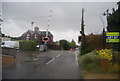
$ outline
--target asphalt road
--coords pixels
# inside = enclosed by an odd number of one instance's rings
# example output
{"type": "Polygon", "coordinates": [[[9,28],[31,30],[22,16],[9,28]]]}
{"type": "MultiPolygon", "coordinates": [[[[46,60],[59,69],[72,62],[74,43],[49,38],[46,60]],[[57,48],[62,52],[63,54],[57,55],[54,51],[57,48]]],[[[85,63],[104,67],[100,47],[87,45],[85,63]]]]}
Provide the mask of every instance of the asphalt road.
{"type": "Polygon", "coordinates": [[[81,79],[80,70],[78,66],[76,55],[76,51],[49,51],[45,52],[41,52],[39,55],[39,51],[37,55],[33,55],[32,53],[31,58],[27,59],[25,60],[27,61],[25,61],[11,65],[3,67],[2,70],[2,78],[5,79],[81,79]],[[35,58],[32,58],[33,57],[35,58]]]}

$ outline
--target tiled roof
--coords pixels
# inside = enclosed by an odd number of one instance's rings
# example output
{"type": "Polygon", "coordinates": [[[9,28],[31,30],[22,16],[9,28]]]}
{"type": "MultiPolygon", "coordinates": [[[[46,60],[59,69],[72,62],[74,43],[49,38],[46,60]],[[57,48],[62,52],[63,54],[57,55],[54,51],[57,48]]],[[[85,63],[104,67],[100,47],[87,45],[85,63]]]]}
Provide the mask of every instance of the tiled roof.
{"type": "Polygon", "coordinates": [[[31,33],[29,34],[34,34],[34,31],[30,30],[27,31],[31,33]]]}
{"type": "Polygon", "coordinates": [[[35,31],[29,30],[27,31],[21,35],[24,36],[29,32],[31,34],[35,33],[33,32],[35,31]]]}

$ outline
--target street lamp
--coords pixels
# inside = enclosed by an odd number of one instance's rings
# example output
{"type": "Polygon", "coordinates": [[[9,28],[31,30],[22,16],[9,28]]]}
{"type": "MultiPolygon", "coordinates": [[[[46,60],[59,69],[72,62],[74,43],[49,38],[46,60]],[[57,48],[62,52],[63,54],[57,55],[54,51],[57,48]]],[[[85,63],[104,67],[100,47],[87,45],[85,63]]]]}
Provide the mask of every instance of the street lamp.
{"type": "Polygon", "coordinates": [[[103,49],[105,49],[105,24],[101,16],[103,15],[104,17],[106,15],[104,11],[103,13],[100,14],[100,20],[102,21],[103,25],[103,31],[102,29],[103,37],[103,49]]]}

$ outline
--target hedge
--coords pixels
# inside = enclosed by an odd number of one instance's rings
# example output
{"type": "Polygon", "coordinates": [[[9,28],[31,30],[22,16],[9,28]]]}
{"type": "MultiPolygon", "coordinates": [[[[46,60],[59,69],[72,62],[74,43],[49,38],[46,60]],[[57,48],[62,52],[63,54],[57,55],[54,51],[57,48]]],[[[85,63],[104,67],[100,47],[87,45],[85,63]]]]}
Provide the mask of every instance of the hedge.
{"type": "Polygon", "coordinates": [[[31,40],[27,40],[26,42],[26,40],[22,40],[21,42],[20,40],[20,50],[35,51],[37,49],[36,45],[37,47],[37,42],[31,40]]]}

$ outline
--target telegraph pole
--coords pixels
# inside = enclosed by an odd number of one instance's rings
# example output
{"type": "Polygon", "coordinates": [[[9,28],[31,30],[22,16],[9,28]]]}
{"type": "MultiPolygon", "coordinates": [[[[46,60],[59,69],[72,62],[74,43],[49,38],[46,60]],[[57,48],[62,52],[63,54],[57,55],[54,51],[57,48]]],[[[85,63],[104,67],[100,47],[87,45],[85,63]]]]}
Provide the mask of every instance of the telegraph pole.
{"type": "Polygon", "coordinates": [[[80,30],[81,36],[81,42],[80,53],[81,55],[85,54],[86,48],[86,42],[84,30],[84,25],[85,27],[84,22],[84,9],[82,7],[82,15],[81,28],[81,32],[80,30]]]}
{"type": "Polygon", "coordinates": [[[84,9],[82,7],[82,15],[81,28],[81,35],[84,36],[85,35],[84,32],[84,25],[85,27],[84,22],[84,9]]]}

